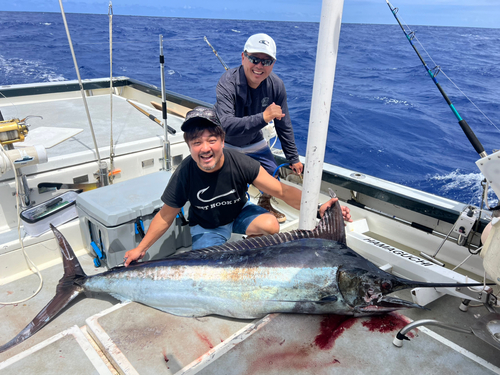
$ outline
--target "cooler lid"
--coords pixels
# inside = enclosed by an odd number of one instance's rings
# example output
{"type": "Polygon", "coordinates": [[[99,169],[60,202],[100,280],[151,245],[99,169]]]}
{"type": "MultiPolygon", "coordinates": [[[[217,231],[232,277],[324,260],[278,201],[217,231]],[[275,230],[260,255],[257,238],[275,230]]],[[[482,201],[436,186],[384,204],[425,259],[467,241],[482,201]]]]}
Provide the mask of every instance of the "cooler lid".
{"type": "Polygon", "coordinates": [[[155,209],[160,208],[163,204],[161,197],[172,173],[165,171],[160,171],[154,173],[110,185],[93,190],[84,192],[79,195],[76,200],[77,208],[82,210],[90,217],[98,221],[108,227],[114,227],[135,220],[137,217],[152,214],[155,209]]]}

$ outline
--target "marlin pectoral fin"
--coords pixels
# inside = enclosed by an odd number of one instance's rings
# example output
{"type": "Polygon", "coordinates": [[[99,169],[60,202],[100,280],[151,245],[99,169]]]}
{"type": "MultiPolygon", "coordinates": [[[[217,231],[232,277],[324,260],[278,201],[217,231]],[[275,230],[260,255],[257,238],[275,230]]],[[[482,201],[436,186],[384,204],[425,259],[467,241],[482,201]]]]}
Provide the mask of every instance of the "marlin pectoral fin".
{"type": "Polygon", "coordinates": [[[382,313],[389,312],[401,309],[414,308],[418,308],[422,309],[429,310],[429,309],[423,306],[404,300],[397,298],[385,296],[369,305],[359,306],[355,309],[362,313],[372,314],[378,312],[382,313]]]}
{"type": "Polygon", "coordinates": [[[334,295],[326,297],[325,297],[319,300],[270,300],[268,301],[277,302],[281,302],[300,303],[315,303],[322,304],[336,302],[338,299],[338,297],[334,295]]]}
{"type": "Polygon", "coordinates": [[[203,317],[209,315],[214,314],[213,311],[208,310],[203,307],[192,308],[194,307],[185,308],[187,307],[168,306],[164,306],[146,305],[156,309],[176,316],[187,317],[203,317]]]}
{"type": "Polygon", "coordinates": [[[338,299],[338,297],[334,295],[329,296],[325,297],[318,301],[319,302],[336,302],[338,299]]]}

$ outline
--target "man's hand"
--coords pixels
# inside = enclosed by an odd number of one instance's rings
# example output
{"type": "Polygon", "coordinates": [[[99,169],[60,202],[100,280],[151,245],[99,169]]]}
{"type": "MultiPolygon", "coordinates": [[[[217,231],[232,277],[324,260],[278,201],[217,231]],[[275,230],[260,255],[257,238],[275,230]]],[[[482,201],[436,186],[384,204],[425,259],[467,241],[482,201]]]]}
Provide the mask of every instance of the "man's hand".
{"type": "Polygon", "coordinates": [[[124,267],[128,267],[131,262],[134,261],[142,259],[145,255],[146,251],[141,250],[138,248],[134,248],[134,249],[127,251],[124,256],[124,267]]]}
{"type": "MultiPolygon", "coordinates": [[[[338,201],[338,198],[331,198],[330,200],[323,204],[320,208],[319,213],[320,211],[320,216],[323,217],[326,210],[330,207],[336,202],[338,201]]],[[[342,214],[344,221],[352,222],[352,221],[349,208],[344,206],[341,206],[342,214]]]]}
{"type": "Polygon", "coordinates": [[[281,106],[277,105],[274,102],[270,105],[269,105],[263,113],[263,117],[265,122],[268,123],[273,120],[275,119],[280,120],[286,115],[282,113],[281,106]]]}
{"type": "Polygon", "coordinates": [[[296,163],[295,163],[290,166],[292,170],[295,174],[300,175],[303,173],[303,169],[304,169],[303,165],[300,161],[296,163]]]}

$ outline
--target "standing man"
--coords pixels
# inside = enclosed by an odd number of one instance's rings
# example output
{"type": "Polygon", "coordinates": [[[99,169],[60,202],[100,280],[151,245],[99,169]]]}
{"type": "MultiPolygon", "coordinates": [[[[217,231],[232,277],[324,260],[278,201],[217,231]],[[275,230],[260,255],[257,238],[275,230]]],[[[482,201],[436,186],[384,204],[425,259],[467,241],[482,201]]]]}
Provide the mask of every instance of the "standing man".
{"type": "MultiPolygon", "coordinates": [[[[293,130],[288,110],[286,92],[283,82],[277,75],[272,72],[276,57],[276,45],[273,39],[266,34],[255,34],[248,39],[242,53],[242,65],[225,72],[220,79],[216,88],[217,101],[214,108],[226,134],[226,148],[235,149],[259,161],[266,171],[272,176],[277,167],[274,157],[261,131],[267,124],[273,120],[277,134],[280,140],[285,156],[291,164],[291,169],[298,174],[303,174],[303,165],[300,161],[295,143],[293,130]]],[[[268,210],[275,216],[279,223],[286,221],[286,216],[272,207],[269,194],[262,193],[258,205],[268,210]]]]}
{"type": "MultiPolygon", "coordinates": [[[[138,246],[125,254],[125,267],[135,260],[142,259],[149,248],[167,231],[186,202],[190,201],[189,218],[193,250],[224,244],[235,233],[257,236],[277,233],[280,229],[276,218],[263,208],[249,202],[246,196],[248,184],[252,184],[264,192],[282,199],[294,208],[299,209],[301,201],[301,191],[291,186],[283,184],[269,175],[256,160],[236,151],[224,149],[224,132],[213,109],[198,107],[189,112],[181,128],[191,154],[183,160],[172,176],[161,198],[164,204],[152,221],[145,236],[138,246]]],[[[338,199],[334,198],[321,205],[321,214],[338,199]]],[[[350,220],[349,208],[342,207],[344,219],[350,220]]]]}

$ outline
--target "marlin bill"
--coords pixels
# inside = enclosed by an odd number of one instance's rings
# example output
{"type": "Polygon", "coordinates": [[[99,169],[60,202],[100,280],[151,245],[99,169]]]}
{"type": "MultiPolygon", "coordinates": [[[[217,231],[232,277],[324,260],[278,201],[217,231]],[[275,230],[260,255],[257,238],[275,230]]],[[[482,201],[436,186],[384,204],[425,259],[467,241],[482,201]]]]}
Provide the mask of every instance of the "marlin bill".
{"type": "Polygon", "coordinates": [[[92,276],[85,274],[70,245],[56,228],[52,227],[63,257],[64,275],[57,286],[56,295],[18,335],[0,348],[1,353],[26,340],[47,324],[80,294],[107,293],[121,301],[134,301],[175,315],[187,317],[199,317],[213,314],[242,319],[259,318],[271,313],[330,314],[359,316],[383,313],[406,308],[423,308],[411,302],[386,296],[397,290],[416,287],[443,287],[476,286],[481,284],[426,283],[400,278],[385,272],[347,247],[343,220],[340,206],[337,201],[326,213],[315,229],[310,231],[298,230],[244,240],[172,256],[163,260],[137,263],[126,268],[120,267],[92,276]]]}

